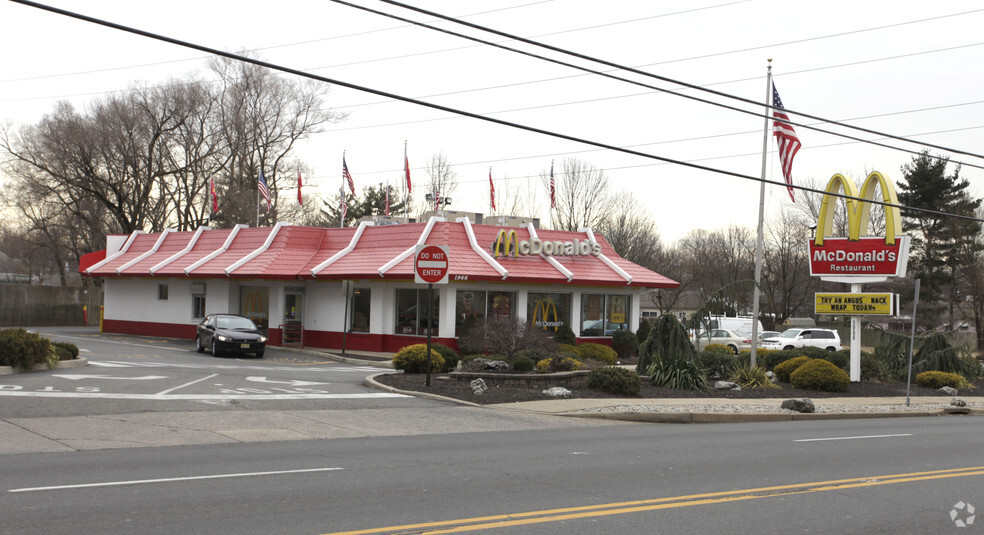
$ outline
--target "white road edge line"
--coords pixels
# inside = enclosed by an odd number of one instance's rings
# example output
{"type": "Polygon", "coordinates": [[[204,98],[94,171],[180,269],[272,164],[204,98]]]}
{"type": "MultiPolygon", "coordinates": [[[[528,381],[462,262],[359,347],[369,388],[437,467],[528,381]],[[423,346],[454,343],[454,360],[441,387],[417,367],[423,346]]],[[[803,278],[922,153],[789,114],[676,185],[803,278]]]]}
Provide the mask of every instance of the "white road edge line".
{"type": "Polygon", "coordinates": [[[810,442],[823,441],[848,440],[878,438],[905,437],[914,435],[912,434],[897,434],[875,435],[860,436],[838,437],[819,438],[811,439],[799,439],[793,441],[795,442],[810,442]]]}
{"type": "Polygon", "coordinates": [[[243,473],[225,474],[171,478],[140,480],[123,481],[57,486],[11,489],[7,492],[15,493],[73,489],[116,486],[125,486],[142,484],[177,482],[200,480],[278,475],[344,470],[335,466],[334,468],[320,468],[278,471],[243,473]]]}
{"type": "Polygon", "coordinates": [[[157,395],[164,395],[202,381],[218,376],[220,374],[214,373],[214,374],[189,382],[185,384],[174,387],[158,393],[157,395]]]}

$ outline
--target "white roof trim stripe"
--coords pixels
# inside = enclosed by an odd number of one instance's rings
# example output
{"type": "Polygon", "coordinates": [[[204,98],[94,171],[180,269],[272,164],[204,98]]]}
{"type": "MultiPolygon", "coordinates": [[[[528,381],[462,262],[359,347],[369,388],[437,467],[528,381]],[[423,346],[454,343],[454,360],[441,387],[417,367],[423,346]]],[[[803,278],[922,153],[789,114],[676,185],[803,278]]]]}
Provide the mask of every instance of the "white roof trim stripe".
{"type": "Polygon", "coordinates": [[[248,226],[243,224],[238,224],[232,228],[230,233],[222,247],[216,250],[183,269],[184,273],[188,276],[194,270],[223,253],[228,249],[238,233],[243,228],[248,228],[248,226]]]}
{"type": "Polygon", "coordinates": [[[311,269],[311,273],[312,277],[316,277],[318,273],[319,273],[354,250],[366,227],[375,225],[370,221],[363,221],[360,224],[352,238],[347,246],[325,261],[311,269]]]}
{"type": "MultiPolygon", "coordinates": [[[[571,282],[573,278],[573,273],[565,267],[557,260],[552,256],[542,254],[538,255],[543,258],[563,275],[567,278],[567,282],[571,282]]],[[[535,228],[532,222],[526,224],[532,239],[538,239],[535,228]]]]}
{"type": "Polygon", "coordinates": [[[436,222],[445,222],[446,218],[434,216],[428,222],[416,244],[405,251],[379,268],[377,270],[381,278],[384,277],[385,273],[404,260],[415,253],[416,245],[424,245],[436,222]]]}
{"type": "MultiPolygon", "coordinates": [[[[599,254],[598,258],[609,267],[628,282],[625,284],[630,285],[634,278],[603,254],[599,254]]],[[[580,231],[586,232],[589,240],[592,244],[597,243],[597,242],[590,227],[585,229],[580,229],[580,231]]]]}
{"type": "Polygon", "coordinates": [[[131,234],[120,250],[101,261],[89,267],[86,271],[86,273],[90,273],[111,261],[126,253],[129,248],[137,236],[146,232],[142,230],[134,230],[131,234]]]}
{"type": "Polygon", "coordinates": [[[482,248],[478,244],[471,226],[470,221],[467,217],[462,217],[456,220],[463,224],[471,246],[473,250],[500,274],[504,281],[508,276],[508,271],[496,261],[482,248]]]}
{"type": "Polygon", "coordinates": [[[176,253],[167,259],[154,266],[149,269],[149,272],[153,275],[159,270],[165,267],[191,251],[194,246],[197,242],[204,230],[211,230],[211,228],[207,226],[201,226],[196,231],[189,242],[184,249],[176,253]]]}
{"type": "Polygon", "coordinates": [[[246,263],[268,250],[273,241],[282,228],[290,225],[290,223],[282,222],[277,222],[268,235],[264,243],[258,248],[224,269],[227,276],[231,275],[231,273],[246,263]]]}
{"type": "Polygon", "coordinates": [[[167,235],[174,231],[169,228],[163,231],[153,246],[147,251],[139,255],[135,258],[117,268],[115,273],[120,274],[125,270],[148,257],[157,252],[167,235]]]}

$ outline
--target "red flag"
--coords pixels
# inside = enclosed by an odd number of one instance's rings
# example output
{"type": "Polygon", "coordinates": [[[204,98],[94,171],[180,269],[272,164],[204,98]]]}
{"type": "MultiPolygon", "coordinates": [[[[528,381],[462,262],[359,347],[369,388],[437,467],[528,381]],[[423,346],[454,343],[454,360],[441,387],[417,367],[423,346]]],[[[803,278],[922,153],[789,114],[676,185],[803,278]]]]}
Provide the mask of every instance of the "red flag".
{"type": "Polygon", "coordinates": [[[773,126],[774,135],[777,141],[784,179],[788,186],[788,191],[793,202],[795,202],[791,171],[794,157],[801,147],[801,143],[789,121],[788,115],[784,111],[784,107],[773,83],[773,115],[774,119],[773,126]]]}
{"type": "Polygon", "coordinates": [[[553,162],[552,160],[551,165],[549,184],[549,189],[551,205],[551,209],[555,208],[556,204],[556,198],[555,194],[556,192],[554,175],[553,162]]]}
{"type": "Polygon", "coordinates": [[[490,195],[490,200],[492,212],[496,209],[495,200],[495,193],[494,184],[492,180],[491,167],[489,173],[490,195]]]}
{"type": "Polygon", "coordinates": [[[217,192],[215,185],[214,178],[210,179],[210,192],[212,200],[212,213],[217,212],[219,209],[218,199],[217,192]]]}
{"type": "Polygon", "coordinates": [[[390,215],[389,191],[389,189],[388,185],[385,192],[385,216],[389,217],[390,215]]]}
{"type": "Polygon", "coordinates": [[[353,178],[348,169],[344,154],[343,155],[343,176],[346,180],[352,194],[354,198],[356,195],[353,178]]]}
{"type": "Polygon", "coordinates": [[[298,203],[299,205],[303,205],[302,194],[302,176],[300,170],[298,170],[298,180],[297,195],[298,203]]]}
{"type": "Polygon", "coordinates": [[[405,167],[404,171],[407,189],[408,193],[412,192],[411,191],[411,181],[410,176],[409,165],[406,153],[405,154],[405,167]]]}

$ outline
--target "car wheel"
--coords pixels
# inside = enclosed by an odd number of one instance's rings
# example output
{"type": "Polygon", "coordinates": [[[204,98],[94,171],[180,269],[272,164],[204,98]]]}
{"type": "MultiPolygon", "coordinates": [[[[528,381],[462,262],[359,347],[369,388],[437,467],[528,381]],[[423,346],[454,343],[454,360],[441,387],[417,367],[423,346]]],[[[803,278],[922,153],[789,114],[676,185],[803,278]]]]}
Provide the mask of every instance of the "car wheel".
{"type": "Polygon", "coordinates": [[[835,352],[836,350],[836,348],[832,347],[828,347],[825,349],[829,352],[835,352]]]}
{"type": "Polygon", "coordinates": [[[265,350],[261,350],[256,352],[256,357],[259,358],[263,358],[265,350]]]}
{"type": "Polygon", "coordinates": [[[790,345],[783,347],[783,350],[790,350],[795,349],[795,347],[790,345]]]}
{"type": "Polygon", "coordinates": [[[205,349],[201,341],[200,336],[196,336],[196,351],[199,353],[203,353],[205,349]]]}
{"type": "Polygon", "coordinates": [[[213,339],[211,347],[211,352],[213,356],[218,356],[219,354],[217,343],[217,341],[213,339]]]}
{"type": "Polygon", "coordinates": [[[729,349],[731,350],[734,355],[738,355],[739,353],[737,346],[732,345],[728,345],[729,349]]]}

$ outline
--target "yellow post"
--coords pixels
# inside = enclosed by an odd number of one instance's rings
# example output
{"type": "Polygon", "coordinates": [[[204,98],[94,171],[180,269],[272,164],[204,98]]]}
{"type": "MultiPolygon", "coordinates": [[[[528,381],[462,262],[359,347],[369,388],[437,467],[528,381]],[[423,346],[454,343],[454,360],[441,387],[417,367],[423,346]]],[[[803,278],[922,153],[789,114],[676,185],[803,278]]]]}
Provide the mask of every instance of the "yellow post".
{"type": "Polygon", "coordinates": [[[99,322],[99,331],[103,333],[103,321],[104,309],[104,305],[100,305],[99,322]]]}

